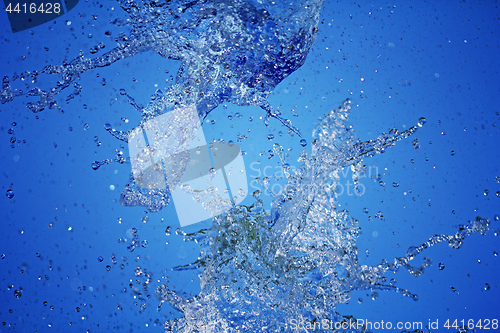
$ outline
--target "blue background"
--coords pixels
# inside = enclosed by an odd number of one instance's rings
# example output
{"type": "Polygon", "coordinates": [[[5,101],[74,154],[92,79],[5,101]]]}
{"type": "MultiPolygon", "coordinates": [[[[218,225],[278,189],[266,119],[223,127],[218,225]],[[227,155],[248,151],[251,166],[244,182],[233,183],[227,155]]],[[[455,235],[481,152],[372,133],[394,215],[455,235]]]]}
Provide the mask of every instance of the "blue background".
{"type": "MultiPolygon", "coordinates": [[[[428,122],[416,134],[376,157],[365,160],[366,165],[376,167],[386,185],[369,178],[361,180],[367,191],[361,197],[342,195],[339,203],[360,221],[363,232],[358,242],[360,264],[374,265],[404,255],[409,246],[420,244],[436,233],[454,234],[459,226],[478,216],[492,219],[500,213],[499,154],[499,39],[500,27],[498,4],[492,1],[464,3],[445,1],[435,4],[424,2],[376,3],[326,2],[321,16],[317,38],[305,64],[277,87],[269,101],[299,127],[310,151],[311,132],[320,117],[349,97],[352,101],[351,123],[361,140],[373,139],[390,128],[407,129],[424,116],[428,122]],[[416,150],[411,142],[418,137],[420,148],[416,150]],[[373,218],[380,210],[385,220],[373,218]]],[[[57,98],[63,110],[46,110],[36,115],[26,109],[27,96],[0,106],[1,191],[0,204],[0,332],[162,332],[164,320],[181,315],[165,304],[158,313],[154,289],[168,274],[170,288],[193,295],[200,289],[196,272],[172,272],[172,267],[194,261],[198,254],[196,243],[185,243],[174,231],[179,226],[173,204],[158,213],[147,213],[141,208],[125,208],[118,203],[119,195],[128,180],[131,165],[114,163],[92,171],[91,162],[116,157],[116,149],[128,155],[127,146],[107,134],[103,125],[109,122],[116,128],[126,130],[137,126],[140,116],[118,92],[122,87],[144,106],[155,89],[170,86],[179,64],[149,52],[82,75],[78,82],[83,88],[81,94],[66,104],[71,87],[57,98]],[[131,238],[126,231],[135,227],[148,246],[126,251],[131,238]],[[146,278],[133,275],[136,266],[153,274],[148,298],[142,286],[146,278]],[[14,290],[22,288],[22,297],[14,298],[14,290]],[[172,226],[172,236],[165,235],[166,226],[172,226]],[[137,286],[145,300],[132,291],[137,286]],[[10,200],[6,194],[10,188],[15,194],[10,200]]],[[[447,319],[499,319],[499,259],[499,222],[492,221],[488,235],[471,235],[457,251],[442,243],[424,252],[413,264],[420,264],[424,256],[434,261],[417,280],[405,271],[387,276],[396,279],[396,285],[419,295],[418,303],[393,292],[378,292],[378,299],[372,300],[371,291],[353,291],[350,303],[338,306],[339,313],[373,321],[439,321],[441,326],[447,319]]],[[[127,28],[110,25],[110,20],[126,16],[115,2],[81,1],[72,11],[58,19],[26,31],[12,34],[4,10],[0,15],[0,74],[10,76],[75,58],[81,49],[90,58],[89,49],[102,41],[109,51],[120,31],[128,33],[127,28]]],[[[239,135],[247,135],[238,145],[248,154],[244,156],[249,183],[268,165],[268,175],[281,172],[279,158],[267,159],[267,152],[277,141],[289,154],[290,163],[298,167],[297,157],[302,149],[297,135],[291,137],[276,120],[267,129],[259,118],[265,116],[259,107],[220,106],[209,115],[203,128],[207,139],[237,140],[239,135]],[[270,132],[276,137],[270,141],[267,137],[270,132]]],[[[38,87],[52,87],[57,76],[40,76],[38,87]]],[[[191,232],[211,225],[205,222],[182,229],[191,232]]],[[[12,86],[23,89],[19,80],[12,86]]]]}

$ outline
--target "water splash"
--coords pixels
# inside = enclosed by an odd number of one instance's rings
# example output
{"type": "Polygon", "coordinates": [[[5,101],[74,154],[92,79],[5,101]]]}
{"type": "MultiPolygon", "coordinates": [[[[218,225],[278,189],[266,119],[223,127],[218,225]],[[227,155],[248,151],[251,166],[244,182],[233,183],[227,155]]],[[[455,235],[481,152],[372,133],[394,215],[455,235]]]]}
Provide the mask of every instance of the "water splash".
{"type": "MultiPolygon", "coordinates": [[[[3,78],[0,95],[2,104],[12,101],[16,97],[24,95],[39,97],[38,101],[26,103],[27,108],[34,112],[60,107],[54,97],[73,85],[73,90],[67,98],[66,103],[79,94],[83,88],[75,81],[87,71],[111,65],[117,61],[145,52],[152,51],[167,59],[179,60],[181,64],[173,85],[166,89],[158,89],[151,97],[151,102],[145,107],[140,106],[123,88],[119,91],[142,116],[140,126],[144,125],[147,121],[171,110],[187,106],[195,106],[202,121],[218,104],[230,102],[239,105],[259,105],[265,112],[264,124],[268,125],[270,118],[275,118],[293,132],[300,133],[290,120],[282,118],[278,110],[274,110],[267,100],[268,96],[279,83],[303,64],[316,36],[320,11],[323,0],[292,0],[266,4],[258,0],[214,1],[149,1],[119,0],[120,7],[130,15],[130,22],[114,22],[121,25],[129,23],[131,30],[129,36],[121,36],[119,45],[100,56],[88,58],[82,53],[76,58],[61,65],[48,65],[42,71],[24,72],[21,78],[14,77],[35,85],[40,74],[60,75],[60,79],[54,87],[47,89],[32,86],[26,91],[13,89],[7,76],[3,78]]],[[[143,206],[151,212],[159,211],[170,203],[169,189],[143,189],[135,183],[134,177],[130,174],[129,181],[121,195],[120,202],[126,206],[143,206]]],[[[131,131],[119,131],[106,124],[105,129],[117,139],[127,142],[131,131]]],[[[119,157],[115,160],[96,161],[91,166],[95,170],[101,166],[115,161],[123,163],[124,159],[119,157]]],[[[102,47],[91,48],[91,54],[97,54],[102,47]]]]}
{"type": "MultiPolygon", "coordinates": [[[[175,84],[167,90],[155,92],[152,97],[153,101],[145,108],[138,107],[131,97],[130,102],[140,110],[145,121],[176,106],[196,105],[200,118],[204,118],[222,102],[231,102],[240,105],[258,105],[266,111],[268,117],[274,117],[290,128],[295,130],[289,121],[282,119],[266,100],[274,87],[303,64],[315,38],[322,0],[304,1],[291,0],[278,4],[263,5],[261,1],[245,1],[241,0],[226,2],[196,1],[147,1],[119,0],[120,6],[130,15],[131,34],[120,38],[121,44],[99,57],[87,58],[82,54],[68,63],[46,66],[43,70],[23,73],[21,80],[35,84],[40,74],[55,74],[60,76],[60,80],[55,87],[47,90],[35,87],[25,91],[13,89],[7,76],[2,79],[1,104],[12,101],[15,97],[23,95],[39,97],[39,101],[27,103],[27,107],[34,112],[39,112],[47,108],[59,108],[55,96],[72,85],[75,89],[68,98],[72,99],[81,92],[82,88],[75,80],[87,71],[108,66],[119,60],[152,50],[164,58],[182,61],[175,79],[175,84]]],[[[114,136],[126,141],[125,133],[116,133],[109,130],[114,136]]]]}
{"type": "MultiPolygon", "coordinates": [[[[359,142],[351,128],[346,126],[350,107],[347,100],[340,108],[325,116],[313,133],[312,156],[300,156],[305,163],[290,177],[284,191],[273,202],[270,210],[265,210],[258,192],[254,193],[255,201],[251,206],[237,206],[230,212],[214,219],[212,228],[192,234],[184,234],[185,239],[199,242],[201,250],[199,258],[196,262],[175,269],[199,269],[202,273],[200,294],[190,299],[184,298],[169,289],[167,284],[157,287],[157,296],[184,314],[183,318],[165,323],[165,331],[200,332],[245,332],[286,330],[291,318],[311,322],[344,322],[352,319],[337,312],[336,305],[349,301],[352,290],[393,290],[416,300],[417,296],[409,291],[386,284],[386,273],[403,268],[418,277],[429,264],[425,259],[420,267],[410,266],[411,261],[427,248],[441,242],[447,242],[451,248],[459,248],[465,237],[473,233],[487,233],[490,221],[479,217],[463,226],[453,235],[435,235],[420,245],[409,249],[406,255],[374,266],[359,265],[356,241],[361,231],[359,224],[347,211],[337,209],[336,186],[343,168],[352,167],[354,184],[359,184],[360,174],[363,170],[363,159],[385,151],[398,141],[409,136],[426,122],[422,118],[418,125],[404,132],[393,129],[371,141],[359,142]]],[[[112,50],[94,58],[86,58],[83,54],[69,62],[48,66],[41,71],[25,72],[19,77],[3,77],[0,95],[2,104],[24,95],[39,99],[26,105],[32,112],[60,108],[55,99],[63,90],[74,88],[65,101],[75,98],[83,89],[76,80],[86,72],[147,51],[153,51],[165,58],[179,60],[181,65],[172,87],[154,92],[151,103],[142,108],[125,90],[120,92],[142,116],[141,124],[174,108],[195,104],[200,118],[204,118],[221,103],[230,102],[240,105],[258,105],[266,112],[266,125],[271,117],[277,119],[292,131],[299,132],[288,120],[282,118],[266,100],[277,84],[303,64],[316,35],[319,12],[323,1],[281,1],[277,4],[254,1],[147,1],[119,0],[120,6],[130,15],[131,34],[120,37],[120,44],[112,50]],[[46,89],[31,86],[25,91],[13,89],[10,81],[21,80],[34,86],[40,74],[57,75],[61,77],[56,86],[46,89]]],[[[155,212],[169,203],[168,191],[140,191],[132,178],[122,194],[122,202],[127,205],[141,205],[155,212]]],[[[106,130],[119,140],[127,141],[128,134],[106,125],[106,130]]],[[[139,245],[139,238],[134,235],[128,248],[131,252],[139,245]]],[[[149,284],[151,277],[140,270],[135,275],[145,275],[149,284]]],[[[91,48],[91,54],[98,54],[102,48],[91,48]]],[[[113,160],[92,165],[96,168],[113,160]]],[[[357,327],[355,331],[364,332],[365,327],[357,327]]],[[[120,155],[116,161],[125,162],[120,155]]]]}
{"type": "MultiPolygon", "coordinates": [[[[409,291],[386,283],[388,273],[404,268],[417,278],[431,262],[426,258],[420,267],[411,266],[410,262],[425,249],[442,242],[457,250],[465,238],[472,233],[486,234],[490,221],[479,217],[460,228],[455,235],[435,235],[419,246],[409,248],[405,256],[373,266],[360,265],[356,241],[361,232],[360,224],[345,210],[339,210],[336,189],[342,168],[361,165],[364,158],[383,152],[397,142],[413,134],[419,126],[415,126],[403,132],[393,129],[373,140],[359,143],[353,129],[346,125],[350,109],[350,101],[345,101],[340,108],[326,115],[313,132],[314,142],[312,154],[288,181],[281,195],[276,197],[269,212],[264,209],[259,190],[254,193],[255,201],[252,206],[238,206],[231,211],[215,218],[211,228],[191,234],[183,233],[184,240],[200,243],[201,252],[197,262],[175,268],[176,270],[197,269],[201,271],[201,293],[190,299],[183,299],[164,284],[156,289],[159,298],[184,314],[184,318],[168,321],[165,325],[165,332],[229,332],[292,331],[291,322],[326,323],[332,327],[357,320],[336,312],[336,305],[349,301],[351,290],[395,291],[416,301],[419,297],[409,291]]],[[[354,332],[365,332],[366,328],[357,321],[354,332]]],[[[355,180],[360,168],[353,168],[355,180]]]]}

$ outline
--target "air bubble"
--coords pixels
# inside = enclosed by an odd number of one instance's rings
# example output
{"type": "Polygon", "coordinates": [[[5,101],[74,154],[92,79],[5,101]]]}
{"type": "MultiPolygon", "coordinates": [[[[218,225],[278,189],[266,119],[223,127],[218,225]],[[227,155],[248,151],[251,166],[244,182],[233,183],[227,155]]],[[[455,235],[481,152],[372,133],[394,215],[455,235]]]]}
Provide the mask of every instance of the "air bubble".
{"type": "Polygon", "coordinates": [[[485,282],[484,289],[486,291],[487,291],[491,289],[491,288],[490,284],[486,283],[485,282]]]}
{"type": "Polygon", "coordinates": [[[6,192],[6,196],[8,199],[12,199],[14,196],[14,191],[12,189],[8,189],[6,192]]]}
{"type": "Polygon", "coordinates": [[[307,141],[305,139],[301,139],[300,142],[301,146],[304,147],[307,145],[307,141]]]}
{"type": "Polygon", "coordinates": [[[274,135],[273,134],[269,134],[267,137],[267,139],[271,141],[272,140],[274,139],[274,135]]]}
{"type": "Polygon", "coordinates": [[[83,128],[86,132],[89,128],[89,124],[87,123],[85,123],[83,127],[83,128]]]}

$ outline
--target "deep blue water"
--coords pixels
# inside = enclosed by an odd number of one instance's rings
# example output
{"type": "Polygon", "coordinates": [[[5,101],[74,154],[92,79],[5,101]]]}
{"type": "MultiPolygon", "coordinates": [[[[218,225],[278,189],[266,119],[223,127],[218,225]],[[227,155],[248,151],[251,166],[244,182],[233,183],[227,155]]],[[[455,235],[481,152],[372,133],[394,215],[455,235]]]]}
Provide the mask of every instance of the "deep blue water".
{"type": "MultiPolygon", "coordinates": [[[[223,101],[214,109],[202,104],[208,114],[202,127],[207,141],[222,139],[236,141],[243,151],[249,191],[257,190],[256,176],[270,176],[269,188],[278,190],[284,182],[280,158],[267,158],[275,143],[279,143],[289,155],[286,161],[296,169],[301,149],[311,152],[311,134],[319,119],[349,97],[352,109],[349,123],[362,141],[375,139],[391,128],[408,129],[424,117],[426,125],[385,152],[363,161],[374,176],[360,179],[365,193],[349,195],[350,172],[339,181],[345,191],[339,196],[340,209],[347,209],[363,230],[357,241],[360,265],[377,265],[382,261],[404,256],[410,246],[418,246],[435,234],[454,235],[460,227],[478,216],[491,220],[487,235],[471,234],[457,251],[442,243],[424,251],[412,264],[420,266],[425,256],[433,261],[417,279],[404,270],[385,274],[398,287],[418,295],[417,302],[394,291],[352,290],[350,302],[336,306],[338,313],[374,322],[423,322],[425,332],[458,332],[457,328],[444,329],[445,320],[499,320],[499,272],[500,156],[498,60],[499,11],[496,2],[467,3],[409,4],[326,2],[321,10],[317,35],[304,64],[293,72],[274,88],[273,83],[283,78],[268,68],[261,68],[268,78],[269,104],[301,131],[302,138],[271,117],[268,127],[264,126],[265,111],[259,106],[240,106],[223,101]],[[424,326],[438,319],[440,327],[436,330],[424,326]],[[301,138],[308,142],[304,149],[300,142],[301,138]]],[[[110,163],[93,170],[92,162],[115,158],[118,150],[128,156],[127,143],[118,141],[105,130],[105,123],[123,132],[138,126],[141,116],[120,92],[122,88],[140,104],[147,105],[155,91],[172,85],[181,61],[164,59],[151,50],[84,73],[76,81],[83,90],[66,103],[73,85],[55,97],[60,107],[33,114],[25,105],[38,99],[22,96],[0,106],[0,145],[2,153],[0,264],[0,332],[162,332],[165,321],[183,315],[164,302],[159,312],[155,288],[164,282],[181,296],[191,297],[200,292],[199,270],[175,271],[171,268],[196,261],[200,246],[184,240],[174,232],[180,226],[173,203],[153,214],[142,207],[120,206],[120,194],[129,181],[130,163],[110,163]],[[132,240],[130,228],[136,228],[140,241],[148,241],[130,252],[127,248],[132,240]],[[136,266],[149,274],[136,276],[136,266]],[[142,286],[151,277],[147,289],[142,286]],[[170,225],[171,235],[164,233],[170,225]]],[[[130,27],[110,24],[113,19],[129,17],[115,2],[80,2],[73,10],[58,19],[22,32],[12,33],[4,10],[0,16],[1,58],[0,75],[10,77],[13,88],[26,89],[13,76],[76,59],[81,49],[86,57],[95,57],[114,48],[120,31],[131,37],[130,27]],[[90,55],[89,49],[102,42],[106,46],[96,55],[90,55]]],[[[55,86],[58,75],[39,75],[36,86],[46,90],[55,86]]],[[[181,229],[191,233],[211,226],[210,220],[181,229]]],[[[269,210],[272,198],[262,189],[265,209],[269,210]]],[[[254,199],[250,194],[242,204],[251,205],[254,199]]],[[[237,56],[231,66],[241,66],[237,56]]]]}

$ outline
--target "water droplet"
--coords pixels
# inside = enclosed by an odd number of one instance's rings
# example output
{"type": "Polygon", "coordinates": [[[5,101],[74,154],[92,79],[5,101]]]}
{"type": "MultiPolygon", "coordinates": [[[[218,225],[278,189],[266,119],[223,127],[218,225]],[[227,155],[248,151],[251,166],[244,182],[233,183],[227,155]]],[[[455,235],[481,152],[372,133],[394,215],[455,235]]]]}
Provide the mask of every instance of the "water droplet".
{"type": "Polygon", "coordinates": [[[426,119],[427,118],[421,117],[418,122],[418,126],[421,127],[426,123],[426,119]]]}
{"type": "Polygon", "coordinates": [[[487,189],[485,189],[483,194],[485,195],[483,196],[487,196],[489,194],[489,190],[487,189]]]}
{"type": "Polygon", "coordinates": [[[392,186],[393,184],[393,187],[397,188],[395,187],[399,187],[399,184],[395,182],[393,182],[392,186]]]}
{"type": "Polygon", "coordinates": [[[419,139],[417,138],[412,141],[413,146],[415,149],[419,149],[420,147],[419,143],[419,139]]]}
{"type": "Polygon", "coordinates": [[[141,245],[143,248],[147,248],[148,244],[147,240],[143,240],[141,243],[141,245]]]}
{"type": "Polygon", "coordinates": [[[102,256],[100,256],[97,258],[98,262],[102,262],[104,260],[102,256]]]}
{"type": "Polygon", "coordinates": [[[378,298],[379,294],[377,292],[373,292],[371,295],[371,299],[374,300],[376,300],[378,298]]]}
{"type": "Polygon", "coordinates": [[[445,266],[443,263],[439,263],[438,266],[439,270],[444,270],[445,266]]]}
{"type": "Polygon", "coordinates": [[[14,193],[12,189],[8,189],[6,192],[6,194],[7,198],[12,199],[14,197],[14,193]]]}
{"type": "Polygon", "coordinates": [[[274,135],[273,134],[269,134],[267,137],[269,141],[270,139],[270,141],[274,139],[274,135]]]}
{"type": "Polygon", "coordinates": [[[165,234],[166,236],[170,236],[171,234],[171,226],[168,226],[165,230],[165,234]]]}
{"type": "Polygon", "coordinates": [[[456,152],[453,150],[450,152],[451,156],[454,156],[456,152]]]}
{"type": "Polygon", "coordinates": [[[87,123],[85,123],[83,127],[83,128],[86,132],[89,128],[89,124],[87,123]]]}
{"type": "Polygon", "coordinates": [[[22,294],[22,292],[18,289],[17,288],[14,292],[14,297],[17,299],[21,298],[22,294]]]}
{"type": "Polygon", "coordinates": [[[491,289],[491,286],[487,283],[485,283],[484,288],[485,291],[487,291],[491,289]]]}
{"type": "Polygon", "coordinates": [[[304,147],[307,145],[307,141],[305,139],[301,139],[300,142],[301,146],[304,147]]]}
{"type": "Polygon", "coordinates": [[[500,197],[500,191],[497,191],[496,194],[497,197],[500,197]]]}
{"type": "Polygon", "coordinates": [[[495,180],[498,182],[496,183],[500,183],[500,176],[496,176],[498,177],[495,177],[495,180]]]}

